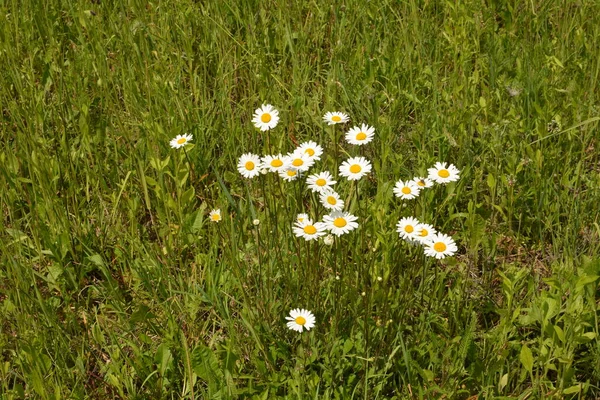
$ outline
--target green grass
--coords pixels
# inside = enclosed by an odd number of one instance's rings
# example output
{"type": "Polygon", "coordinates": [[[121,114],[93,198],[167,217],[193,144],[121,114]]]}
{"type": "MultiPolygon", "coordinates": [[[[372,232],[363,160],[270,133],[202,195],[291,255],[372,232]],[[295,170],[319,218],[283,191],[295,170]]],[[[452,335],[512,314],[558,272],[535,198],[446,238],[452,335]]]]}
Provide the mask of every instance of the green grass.
{"type": "Polygon", "coordinates": [[[0,2],[0,355],[1,398],[389,399],[600,398],[599,284],[600,268],[600,3],[593,0],[469,1],[346,1],[342,3],[282,1],[15,1],[0,2]],[[325,214],[301,181],[282,183],[273,174],[245,181],[235,169],[241,153],[287,152],[306,139],[322,143],[327,153],[319,168],[334,169],[348,155],[365,155],[375,170],[355,186],[341,179],[338,187],[359,221],[360,228],[329,245],[302,242],[291,234],[295,213],[325,214]],[[411,214],[453,236],[460,250],[456,256],[435,262],[401,240],[394,229],[399,218],[411,214]],[[429,190],[415,200],[403,202],[391,195],[394,181],[422,174],[436,161],[447,161],[462,170],[459,182],[429,190]],[[324,112],[345,110],[354,122],[375,125],[376,139],[360,150],[332,138],[341,136],[321,121],[324,112]],[[270,102],[282,113],[278,127],[262,134],[251,124],[253,109],[270,102]],[[318,324],[309,333],[297,334],[284,326],[290,308],[312,309],[318,324]],[[169,139],[186,132],[194,135],[193,145],[179,151],[169,148],[169,139]],[[212,208],[221,208],[225,220],[215,225],[206,218],[212,208]]]}

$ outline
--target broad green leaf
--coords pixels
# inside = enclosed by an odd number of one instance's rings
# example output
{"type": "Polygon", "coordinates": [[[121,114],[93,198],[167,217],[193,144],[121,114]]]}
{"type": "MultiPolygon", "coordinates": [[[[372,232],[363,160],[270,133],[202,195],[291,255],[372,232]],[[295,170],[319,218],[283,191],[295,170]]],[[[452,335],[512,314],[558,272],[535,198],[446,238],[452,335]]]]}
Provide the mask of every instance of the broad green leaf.
{"type": "Polygon", "coordinates": [[[533,356],[531,351],[527,345],[523,345],[520,354],[519,359],[528,372],[532,372],[534,360],[533,361],[533,356]]]}

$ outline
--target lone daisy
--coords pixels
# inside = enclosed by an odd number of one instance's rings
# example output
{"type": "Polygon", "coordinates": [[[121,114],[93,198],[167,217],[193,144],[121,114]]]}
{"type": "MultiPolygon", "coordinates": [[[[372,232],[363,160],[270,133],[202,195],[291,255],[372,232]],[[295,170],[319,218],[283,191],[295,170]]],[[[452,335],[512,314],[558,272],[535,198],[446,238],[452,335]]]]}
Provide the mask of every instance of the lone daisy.
{"type": "Polygon", "coordinates": [[[404,181],[400,180],[394,185],[393,193],[399,198],[408,200],[416,197],[419,195],[420,189],[418,185],[412,181],[404,181]]]}
{"type": "Polygon", "coordinates": [[[254,115],[252,121],[256,127],[262,131],[266,131],[275,128],[278,123],[279,119],[279,113],[273,106],[269,104],[265,105],[263,103],[262,107],[255,110],[254,115]]]}
{"type": "Polygon", "coordinates": [[[414,235],[411,237],[416,240],[422,244],[424,244],[430,241],[433,235],[437,233],[436,229],[431,225],[423,223],[420,223],[415,226],[414,235]]]}
{"type": "Polygon", "coordinates": [[[287,168],[286,170],[282,170],[278,173],[281,178],[282,178],[286,181],[293,181],[297,179],[300,175],[299,171],[297,169],[293,168],[287,168]]]}
{"type": "Polygon", "coordinates": [[[355,145],[362,145],[368,143],[373,140],[375,130],[374,127],[371,127],[365,124],[361,124],[361,127],[356,126],[352,128],[346,133],[345,138],[348,143],[355,145]]]}
{"type": "Polygon", "coordinates": [[[355,221],[359,218],[346,212],[337,211],[323,217],[323,221],[331,233],[337,236],[347,233],[355,229],[360,225],[355,221]]]}
{"type": "Polygon", "coordinates": [[[323,153],[323,148],[315,142],[310,141],[308,142],[301,143],[299,147],[297,148],[295,152],[304,153],[308,155],[311,158],[316,161],[320,160],[323,153]]]}
{"type": "Polygon", "coordinates": [[[315,174],[308,176],[306,181],[309,187],[313,192],[322,193],[327,190],[334,184],[338,182],[334,180],[332,176],[327,170],[318,174],[315,174]]]}
{"type": "Polygon", "coordinates": [[[289,163],[290,166],[297,169],[299,171],[304,172],[309,170],[314,164],[315,160],[306,153],[295,150],[292,154],[288,155],[289,163]]]}
{"type": "Polygon", "coordinates": [[[444,234],[439,233],[432,236],[429,242],[425,243],[425,255],[438,259],[442,259],[448,256],[451,256],[455,254],[457,250],[457,247],[453,239],[449,236],[444,234]]]}
{"type": "Polygon", "coordinates": [[[345,161],[340,165],[339,170],[341,176],[347,177],[348,180],[358,180],[371,171],[372,166],[370,162],[363,157],[354,157],[345,161]]]}
{"type": "Polygon", "coordinates": [[[324,122],[328,122],[328,125],[333,125],[341,123],[345,123],[349,121],[349,118],[347,114],[339,112],[327,112],[324,116],[323,118],[324,122]]]}
{"type": "Polygon", "coordinates": [[[274,172],[278,172],[281,170],[285,170],[289,165],[289,159],[281,154],[275,155],[267,155],[262,158],[262,164],[263,168],[265,168],[269,171],[274,172]]]}
{"type": "Polygon", "coordinates": [[[341,211],[344,206],[344,201],[340,198],[339,194],[332,190],[323,192],[320,196],[320,200],[323,206],[328,209],[334,211],[341,211]]]}
{"type": "Polygon", "coordinates": [[[219,222],[222,220],[221,211],[220,209],[214,209],[209,213],[209,217],[212,222],[219,222]]]}
{"type": "Polygon", "coordinates": [[[405,217],[400,219],[396,226],[397,226],[397,232],[399,233],[400,237],[407,240],[411,240],[415,239],[416,232],[416,228],[420,223],[418,220],[412,217],[405,217]]]}
{"type": "Polygon", "coordinates": [[[315,326],[315,316],[310,311],[303,309],[294,309],[290,311],[290,316],[285,318],[290,322],[287,322],[287,327],[292,330],[299,332],[303,332],[303,329],[309,330],[315,326]]]}
{"type": "Polygon", "coordinates": [[[452,163],[446,168],[446,163],[436,162],[433,168],[428,169],[429,178],[438,183],[443,184],[454,181],[458,181],[460,172],[452,163]]]}
{"type": "Polygon", "coordinates": [[[248,178],[252,178],[258,176],[260,173],[261,168],[260,157],[251,153],[246,153],[241,156],[238,163],[238,170],[243,177],[248,178]]]}
{"type": "Polygon", "coordinates": [[[302,237],[308,241],[316,239],[326,234],[327,233],[327,229],[324,223],[320,222],[313,223],[310,219],[308,219],[302,222],[297,222],[294,224],[293,231],[296,237],[302,237]]]}
{"type": "Polygon", "coordinates": [[[186,134],[182,135],[178,135],[170,141],[170,146],[177,149],[182,147],[188,144],[193,138],[194,137],[190,134],[186,134]]]}
{"type": "Polygon", "coordinates": [[[434,183],[430,178],[422,177],[414,177],[412,181],[421,189],[428,188],[432,187],[434,183]]]}

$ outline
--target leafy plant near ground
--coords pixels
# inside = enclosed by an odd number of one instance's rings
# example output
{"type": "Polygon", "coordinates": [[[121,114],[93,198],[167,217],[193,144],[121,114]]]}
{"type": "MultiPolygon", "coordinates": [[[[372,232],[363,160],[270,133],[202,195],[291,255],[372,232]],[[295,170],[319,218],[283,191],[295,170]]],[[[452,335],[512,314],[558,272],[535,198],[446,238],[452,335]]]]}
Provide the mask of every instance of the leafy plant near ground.
{"type": "Polygon", "coordinates": [[[370,398],[594,398],[600,395],[598,322],[600,161],[598,138],[599,5],[595,1],[563,2],[348,2],[336,5],[310,2],[82,2],[0,3],[0,189],[0,391],[5,398],[370,398]],[[336,139],[321,120],[324,112],[343,109],[356,122],[375,126],[377,136],[364,151],[374,168],[359,192],[360,227],[329,246],[295,239],[291,220],[311,203],[303,181],[282,185],[273,174],[250,184],[235,171],[239,156],[248,150],[263,154],[269,136],[271,145],[286,152],[307,139],[329,147],[336,139]],[[409,213],[453,236],[459,247],[457,256],[433,262],[399,239],[394,224],[409,213]],[[461,167],[460,181],[433,189],[408,203],[392,196],[395,181],[420,174],[440,159],[461,167]],[[268,136],[252,126],[252,112],[265,101],[281,110],[279,125],[268,136]],[[287,330],[285,316],[295,307],[313,310],[316,326],[303,334],[287,330]],[[185,132],[193,135],[193,146],[172,150],[168,141],[185,132]],[[211,209],[220,208],[224,219],[216,225],[207,218],[211,209]]]}

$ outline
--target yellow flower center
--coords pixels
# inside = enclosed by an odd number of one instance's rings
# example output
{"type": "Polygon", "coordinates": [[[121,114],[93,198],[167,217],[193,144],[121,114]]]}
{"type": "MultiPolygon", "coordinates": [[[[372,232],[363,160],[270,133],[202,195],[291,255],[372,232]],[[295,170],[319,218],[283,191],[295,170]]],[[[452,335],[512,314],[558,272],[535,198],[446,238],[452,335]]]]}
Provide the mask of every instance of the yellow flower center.
{"type": "Polygon", "coordinates": [[[306,153],[310,156],[312,157],[315,153],[315,151],[311,148],[309,148],[305,150],[305,154],[306,153]]]}
{"type": "Polygon", "coordinates": [[[296,171],[292,170],[288,170],[286,171],[287,175],[291,177],[296,176],[296,171]]]}
{"type": "Polygon", "coordinates": [[[184,137],[182,137],[176,141],[178,142],[176,143],[181,144],[183,144],[188,140],[184,137]]]}
{"type": "Polygon", "coordinates": [[[298,158],[293,160],[292,165],[296,167],[302,166],[304,163],[304,161],[302,159],[298,158]]]}
{"type": "Polygon", "coordinates": [[[446,169],[442,169],[438,171],[438,175],[443,178],[448,178],[450,174],[448,170],[446,169]]]}
{"type": "Polygon", "coordinates": [[[333,196],[328,196],[327,198],[327,202],[331,205],[335,205],[337,202],[336,198],[333,196]]]}
{"type": "Polygon", "coordinates": [[[414,231],[414,227],[411,225],[406,225],[404,229],[405,229],[405,232],[410,233],[412,233],[414,231]]]}
{"type": "Polygon", "coordinates": [[[403,187],[401,191],[402,191],[402,193],[407,195],[411,193],[411,189],[407,186],[406,186],[404,187],[403,187]]]}
{"type": "Polygon", "coordinates": [[[281,167],[283,164],[283,162],[279,159],[273,159],[271,162],[271,166],[277,168],[277,167],[281,167]]]}
{"type": "Polygon", "coordinates": [[[303,229],[306,234],[312,235],[316,233],[317,231],[317,230],[313,225],[309,225],[303,228],[303,229]]]}
{"type": "Polygon", "coordinates": [[[337,217],[333,222],[334,226],[339,227],[337,228],[342,228],[347,225],[347,221],[343,218],[341,217],[337,217]]]}
{"type": "Polygon", "coordinates": [[[367,135],[363,132],[359,132],[356,136],[356,140],[365,140],[367,137],[367,135]]]}
{"type": "Polygon", "coordinates": [[[360,165],[356,164],[355,164],[351,166],[350,166],[349,170],[351,171],[349,172],[356,174],[360,172],[361,172],[362,169],[360,165]]]}
{"type": "Polygon", "coordinates": [[[219,221],[221,218],[222,217],[218,214],[213,214],[211,217],[212,220],[215,221],[219,221]]]}
{"type": "Polygon", "coordinates": [[[341,121],[341,117],[337,115],[335,115],[331,117],[331,120],[335,122],[339,122],[341,121]]]}
{"type": "Polygon", "coordinates": [[[443,252],[446,250],[447,246],[442,242],[437,242],[433,245],[433,249],[437,252],[443,252]]]}
{"type": "Polygon", "coordinates": [[[302,326],[306,324],[306,319],[304,317],[300,316],[299,316],[295,318],[295,323],[302,326]]]}
{"type": "Polygon", "coordinates": [[[255,167],[255,166],[254,162],[250,161],[247,161],[245,164],[245,168],[250,171],[254,169],[255,167]]]}
{"type": "Polygon", "coordinates": [[[270,122],[272,118],[270,114],[269,113],[265,113],[261,115],[261,121],[264,123],[268,123],[270,122]]]}
{"type": "Polygon", "coordinates": [[[419,180],[417,183],[418,186],[424,187],[426,184],[424,180],[419,180]]]}
{"type": "Polygon", "coordinates": [[[422,229],[420,235],[422,237],[426,237],[428,235],[428,231],[426,229],[422,229]]]}
{"type": "Polygon", "coordinates": [[[315,184],[319,186],[325,186],[326,184],[326,180],[322,178],[320,178],[316,180],[315,184]]]}

